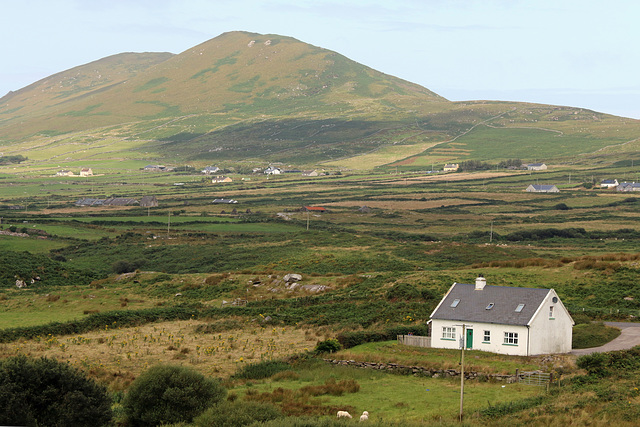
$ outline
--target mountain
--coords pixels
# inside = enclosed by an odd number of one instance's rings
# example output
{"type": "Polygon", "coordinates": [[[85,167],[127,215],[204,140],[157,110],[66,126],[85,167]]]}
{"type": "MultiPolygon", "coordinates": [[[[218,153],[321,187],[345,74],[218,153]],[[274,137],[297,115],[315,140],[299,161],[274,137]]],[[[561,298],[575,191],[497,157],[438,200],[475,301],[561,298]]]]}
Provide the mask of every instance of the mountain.
{"type": "Polygon", "coordinates": [[[493,139],[512,141],[513,155],[498,151],[499,158],[520,156],[528,151],[517,142],[522,132],[526,141],[542,140],[541,145],[557,145],[558,138],[563,138],[564,150],[553,149],[554,157],[573,156],[577,146],[580,154],[588,154],[612,145],[627,143],[640,135],[640,122],[573,108],[516,103],[486,102],[451,102],[423,87],[377,71],[348,59],[340,54],[304,43],[290,37],[231,31],[176,55],[168,53],[125,53],[109,57],[50,76],[0,99],[0,150],[6,153],[27,153],[30,159],[45,161],[53,156],[50,147],[55,147],[56,155],[66,146],[73,159],[82,158],[68,147],[82,141],[92,159],[118,156],[200,162],[251,160],[283,161],[304,164],[356,156],[391,145],[400,148],[395,158],[423,156],[444,160],[497,158],[489,146],[493,139]],[[128,141],[121,147],[115,141],[128,141]]]}

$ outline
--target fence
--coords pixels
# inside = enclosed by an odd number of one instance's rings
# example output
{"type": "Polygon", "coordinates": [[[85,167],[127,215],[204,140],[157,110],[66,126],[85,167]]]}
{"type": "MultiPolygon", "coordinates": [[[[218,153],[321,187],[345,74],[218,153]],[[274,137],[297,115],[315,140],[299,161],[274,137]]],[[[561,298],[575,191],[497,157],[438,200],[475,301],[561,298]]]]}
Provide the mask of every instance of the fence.
{"type": "Polygon", "coordinates": [[[431,337],[422,336],[404,335],[397,335],[398,344],[409,345],[407,346],[427,347],[427,348],[431,347],[431,337]]]}
{"type": "Polygon", "coordinates": [[[553,381],[553,377],[552,373],[548,373],[537,371],[532,372],[524,372],[519,375],[518,374],[519,382],[526,385],[539,386],[545,387],[549,388],[549,384],[553,381]]]}

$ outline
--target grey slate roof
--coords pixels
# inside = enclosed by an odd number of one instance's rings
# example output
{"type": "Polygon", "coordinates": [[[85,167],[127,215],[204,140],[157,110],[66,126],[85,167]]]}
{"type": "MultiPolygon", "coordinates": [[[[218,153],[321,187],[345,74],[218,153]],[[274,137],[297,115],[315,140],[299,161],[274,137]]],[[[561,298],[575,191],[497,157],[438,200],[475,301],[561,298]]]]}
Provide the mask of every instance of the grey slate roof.
{"type": "Polygon", "coordinates": [[[544,289],[492,286],[486,286],[481,290],[476,290],[474,284],[463,284],[455,283],[436,310],[431,315],[431,319],[516,325],[527,325],[550,291],[549,289],[544,289]],[[456,307],[450,307],[455,298],[461,300],[456,307]],[[519,304],[526,304],[520,313],[515,311],[519,304]],[[490,309],[486,308],[491,303],[495,305],[490,309]]]}
{"type": "Polygon", "coordinates": [[[556,185],[537,184],[532,184],[533,188],[536,190],[547,191],[552,190],[555,186],[556,185]]]}

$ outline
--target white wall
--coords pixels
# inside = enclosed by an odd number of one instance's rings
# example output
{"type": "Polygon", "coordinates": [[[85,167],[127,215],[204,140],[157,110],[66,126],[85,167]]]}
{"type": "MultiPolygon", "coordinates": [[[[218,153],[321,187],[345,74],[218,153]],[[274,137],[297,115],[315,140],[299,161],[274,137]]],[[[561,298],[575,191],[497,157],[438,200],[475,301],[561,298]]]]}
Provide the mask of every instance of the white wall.
{"type": "MultiPolygon", "coordinates": [[[[479,350],[511,355],[527,355],[528,328],[524,326],[505,325],[473,322],[472,327],[466,328],[473,330],[473,337],[472,350],[479,350]],[[518,345],[508,345],[504,343],[504,336],[505,332],[513,332],[518,333],[518,345]],[[490,331],[490,342],[484,342],[484,330],[490,331]]],[[[432,319],[432,334],[431,345],[435,348],[439,348],[460,349],[460,335],[462,332],[461,321],[453,321],[432,319]],[[456,336],[455,340],[442,339],[442,328],[445,326],[456,328],[456,336]]]]}
{"type": "Polygon", "coordinates": [[[552,299],[557,296],[554,290],[551,290],[530,323],[531,344],[530,351],[530,355],[543,354],[566,353],[571,352],[572,332],[573,321],[565,308],[559,298],[555,304],[552,299]],[[553,306],[553,318],[549,318],[550,306],[553,306]]]}

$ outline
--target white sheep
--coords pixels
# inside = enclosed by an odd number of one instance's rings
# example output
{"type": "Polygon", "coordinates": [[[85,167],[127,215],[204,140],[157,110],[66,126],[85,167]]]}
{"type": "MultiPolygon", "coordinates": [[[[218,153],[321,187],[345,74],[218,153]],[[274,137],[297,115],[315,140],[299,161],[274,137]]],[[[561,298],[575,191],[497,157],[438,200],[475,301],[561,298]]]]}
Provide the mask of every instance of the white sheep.
{"type": "Polygon", "coordinates": [[[367,421],[369,418],[369,413],[366,411],[364,411],[362,415],[361,414],[359,422],[367,421]]]}
{"type": "Polygon", "coordinates": [[[337,418],[347,418],[351,419],[353,417],[346,411],[338,411],[337,414],[337,418]]]}

